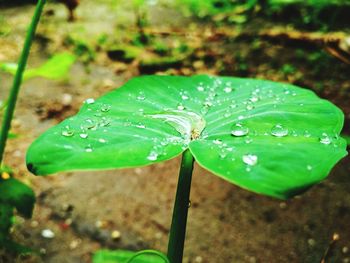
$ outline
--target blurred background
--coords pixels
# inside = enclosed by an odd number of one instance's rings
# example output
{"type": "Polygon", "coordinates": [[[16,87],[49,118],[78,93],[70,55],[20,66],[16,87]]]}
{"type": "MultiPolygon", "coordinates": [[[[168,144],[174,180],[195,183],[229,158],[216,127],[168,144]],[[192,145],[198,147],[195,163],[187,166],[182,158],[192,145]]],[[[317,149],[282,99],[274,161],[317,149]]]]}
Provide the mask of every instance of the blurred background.
{"type": "MultiPolygon", "coordinates": [[[[16,217],[12,233],[13,239],[22,244],[40,250],[39,255],[19,256],[0,250],[0,262],[35,262],[66,263],[91,262],[91,256],[97,250],[103,248],[143,249],[150,248],[166,251],[179,164],[179,159],[141,168],[102,172],[67,173],[48,177],[33,177],[25,168],[25,152],[30,143],[45,130],[77,112],[84,99],[98,97],[110,90],[115,89],[134,76],[148,74],[192,75],[205,74],[258,78],[290,83],[312,90],[321,97],[330,100],[344,111],[346,121],[343,135],[350,136],[350,0],[344,0],[240,0],[135,0],[131,1],[111,0],[56,0],[47,3],[34,42],[12,129],[13,135],[7,146],[5,163],[13,169],[15,176],[32,187],[37,194],[37,202],[32,220],[16,217]]],[[[318,263],[330,247],[327,262],[350,263],[350,195],[349,158],[345,157],[334,169],[326,180],[303,195],[284,202],[245,191],[220,179],[196,165],[193,179],[184,263],[256,263],[260,262],[279,263],[318,263]],[[339,234],[339,240],[330,246],[334,234],[339,234]]],[[[13,74],[34,9],[35,0],[0,0],[0,112],[11,85],[13,74]]]]}

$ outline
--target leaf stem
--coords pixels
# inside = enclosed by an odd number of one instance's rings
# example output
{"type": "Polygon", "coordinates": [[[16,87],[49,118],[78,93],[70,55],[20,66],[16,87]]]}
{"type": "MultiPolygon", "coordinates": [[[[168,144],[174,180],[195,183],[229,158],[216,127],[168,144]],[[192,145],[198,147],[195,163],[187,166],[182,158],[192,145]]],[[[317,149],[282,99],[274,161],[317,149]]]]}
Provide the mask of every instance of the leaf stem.
{"type": "Polygon", "coordinates": [[[190,199],[189,201],[194,159],[189,149],[188,149],[182,154],[182,159],[178,182],[175,202],[174,207],[169,239],[168,247],[168,251],[167,255],[171,263],[180,263],[182,262],[184,246],[186,231],[186,225],[189,205],[190,199]]]}
{"type": "Polygon", "coordinates": [[[42,12],[46,0],[39,0],[36,7],[32,20],[27,33],[21,55],[19,59],[18,66],[13,82],[9,97],[8,102],[3,119],[1,132],[0,135],[0,166],[2,163],[3,157],[7,139],[11,125],[11,123],[14,113],[17,99],[19,91],[22,81],[24,72],[33,40],[42,12]]]}

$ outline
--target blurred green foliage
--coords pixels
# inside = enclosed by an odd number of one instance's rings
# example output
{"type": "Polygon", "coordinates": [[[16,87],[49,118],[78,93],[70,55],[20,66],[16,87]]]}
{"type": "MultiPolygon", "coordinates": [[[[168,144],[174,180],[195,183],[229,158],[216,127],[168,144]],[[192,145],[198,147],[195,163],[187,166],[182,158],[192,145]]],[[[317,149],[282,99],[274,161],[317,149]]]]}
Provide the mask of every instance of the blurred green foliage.
{"type": "Polygon", "coordinates": [[[270,19],[275,22],[283,22],[292,23],[296,26],[311,29],[326,30],[349,25],[348,14],[350,11],[350,0],[308,0],[304,1],[300,0],[205,0],[201,1],[193,0],[177,0],[177,4],[181,7],[185,15],[192,16],[202,19],[209,19],[218,22],[226,22],[236,24],[244,24],[256,15],[263,16],[270,19]]]}
{"type": "MultiPolygon", "coordinates": [[[[14,252],[22,254],[32,252],[29,248],[20,245],[10,239],[10,233],[14,220],[14,210],[24,217],[29,218],[32,216],[35,200],[35,195],[32,189],[28,186],[16,179],[12,178],[12,171],[9,167],[2,165],[0,168],[0,247],[8,249],[14,252]]],[[[38,67],[25,70],[23,77],[24,81],[35,77],[42,77],[55,80],[63,79],[67,78],[70,69],[76,59],[74,55],[65,52],[55,55],[42,65],[38,67]]],[[[18,66],[16,63],[2,63],[0,66],[0,70],[14,75],[16,73],[18,66]]],[[[8,103],[0,101],[0,118],[1,118],[8,103]]],[[[9,139],[18,137],[13,133],[9,133],[9,139]]]]}
{"type": "Polygon", "coordinates": [[[20,253],[25,253],[30,251],[29,249],[15,243],[16,242],[11,241],[9,237],[11,228],[13,224],[14,213],[14,209],[16,209],[18,213],[24,217],[29,218],[32,216],[35,200],[35,195],[32,189],[18,180],[11,177],[11,170],[7,167],[2,167],[0,170],[1,177],[0,180],[0,246],[14,251],[20,253]]]}
{"type": "MultiPolygon", "coordinates": [[[[73,49],[73,51],[74,55],[78,57],[80,61],[81,61],[86,64],[95,60],[96,56],[96,52],[95,49],[92,44],[91,44],[84,40],[71,36],[67,36],[65,40],[64,41],[64,45],[73,49]]],[[[98,44],[103,43],[104,45],[104,41],[107,41],[107,38],[103,36],[97,39],[98,43],[98,44]]]]}
{"type": "MultiPolygon", "coordinates": [[[[25,81],[26,80],[36,77],[41,77],[49,79],[58,80],[67,78],[69,71],[71,67],[75,61],[75,56],[69,53],[61,53],[55,55],[42,65],[36,68],[29,69],[25,70],[23,77],[25,81]]],[[[0,69],[13,75],[16,73],[18,65],[15,63],[0,63],[0,69]]]]}
{"type": "MultiPolygon", "coordinates": [[[[95,253],[93,257],[93,263],[148,263],[167,263],[168,261],[164,259],[166,256],[159,252],[155,251],[145,251],[145,253],[131,260],[130,259],[134,256],[135,256],[137,252],[128,251],[124,250],[108,251],[110,250],[100,250],[95,253]]],[[[138,254],[142,253],[139,252],[138,254]]]]}
{"type": "Polygon", "coordinates": [[[258,4],[258,0],[239,0],[235,1],[225,0],[206,0],[202,1],[192,0],[177,0],[178,4],[182,5],[184,11],[189,15],[194,15],[198,17],[202,18],[219,14],[232,12],[235,9],[240,9],[241,12],[252,8],[258,4]]]}

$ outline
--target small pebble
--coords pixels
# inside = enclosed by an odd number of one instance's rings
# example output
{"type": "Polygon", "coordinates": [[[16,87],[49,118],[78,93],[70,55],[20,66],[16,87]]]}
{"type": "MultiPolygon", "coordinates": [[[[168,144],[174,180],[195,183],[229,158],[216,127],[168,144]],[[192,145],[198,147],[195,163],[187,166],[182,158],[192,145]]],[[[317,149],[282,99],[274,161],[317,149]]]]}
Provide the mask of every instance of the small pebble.
{"type": "Polygon", "coordinates": [[[204,61],[200,60],[196,60],[198,61],[194,61],[193,66],[195,69],[200,69],[204,67],[205,65],[204,61]]]}
{"type": "Polygon", "coordinates": [[[81,240],[80,239],[76,239],[72,241],[71,241],[69,245],[70,249],[73,250],[78,247],[81,242],[81,240]]]}
{"type": "Polygon", "coordinates": [[[281,209],[286,209],[287,208],[287,204],[285,202],[281,202],[279,205],[281,209]]]}
{"type": "Polygon", "coordinates": [[[22,156],[22,152],[20,150],[16,150],[15,152],[14,150],[13,156],[16,157],[21,157],[22,156]]]}
{"type": "Polygon", "coordinates": [[[116,84],[112,81],[114,80],[108,79],[104,79],[102,83],[103,87],[107,88],[111,88],[116,84]]]}
{"type": "Polygon", "coordinates": [[[69,226],[71,225],[73,221],[72,218],[68,218],[66,219],[65,219],[64,223],[69,226]]]}
{"type": "Polygon", "coordinates": [[[139,175],[142,174],[143,170],[140,168],[136,168],[135,171],[135,173],[139,175]]]}
{"type": "Polygon", "coordinates": [[[198,256],[195,258],[195,262],[197,263],[201,263],[203,260],[204,259],[200,256],[198,256]]]}
{"type": "Polygon", "coordinates": [[[102,220],[98,220],[95,222],[95,226],[100,229],[105,228],[106,228],[107,224],[107,222],[102,220]]]}
{"type": "Polygon", "coordinates": [[[345,263],[350,263],[350,258],[344,258],[342,262],[345,263]]]}
{"type": "Polygon", "coordinates": [[[55,234],[52,230],[48,229],[43,229],[41,233],[42,237],[49,239],[53,239],[55,236],[55,234]]]}
{"type": "Polygon", "coordinates": [[[119,238],[120,240],[121,234],[118,230],[114,230],[113,232],[112,230],[111,237],[113,240],[118,240],[119,238]]]}
{"type": "Polygon", "coordinates": [[[34,228],[38,227],[39,224],[38,221],[34,220],[30,222],[32,223],[30,224],[32,228],[34,228]]]}
{"type": "Polygon", "coordinates": [[[346,254],[347,253],[349,252],[349,248],[345,246],[342,248],[342,253],[346,254]]]}
{"type": "Polygon", "coordinates": [[[69,106],[72,102],[72,95],[67,93],[65,93],[62,95],[61,102],[63,106],[69,106]]]}
{"type": "Polygon", "coordinates": [[[334,233],[333,236],[333,240],[335,240],[335,241],[340,239],[340,235],[338,233],[334,233]]]}
{"type": "Polygon", "coordinates": [[[307,241],[309,245],[310,246],[314,246],[316,243],[317,242],[313,239],[311,238],[307,240],[307,241]]]}
{"type": "Polygon", "coordinates": [[[16,127],[17,128],[21,126],[21,121],[18,119],[13,119],[11,125],[12,127],[16,127]]]}

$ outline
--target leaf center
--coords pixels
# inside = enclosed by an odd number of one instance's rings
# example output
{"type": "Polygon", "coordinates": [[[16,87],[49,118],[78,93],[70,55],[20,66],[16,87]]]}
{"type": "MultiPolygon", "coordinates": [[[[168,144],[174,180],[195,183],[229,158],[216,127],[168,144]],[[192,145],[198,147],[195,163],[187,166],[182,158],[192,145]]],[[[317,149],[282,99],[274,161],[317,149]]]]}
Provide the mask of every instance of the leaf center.
{"type": "Polygon", "coordinates": [[[161,113],[146,115],[152,118],[162,120],[170,125],[174,128],[185,138],[190,141],[193,140],[198,139],[205,127],[206,123],[203,117],[193,112],[187,111],[174,110],[170,110],[165,112],[161,113]]]}

